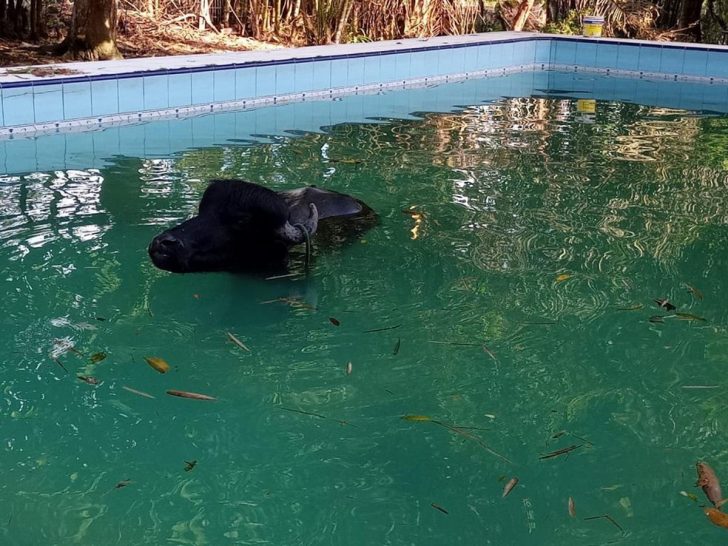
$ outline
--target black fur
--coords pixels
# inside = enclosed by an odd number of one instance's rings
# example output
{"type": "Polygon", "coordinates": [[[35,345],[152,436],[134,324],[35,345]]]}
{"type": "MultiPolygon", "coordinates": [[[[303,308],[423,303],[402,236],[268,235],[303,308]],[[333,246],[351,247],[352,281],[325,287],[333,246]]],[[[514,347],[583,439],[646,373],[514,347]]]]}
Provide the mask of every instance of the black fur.
{"type": "Polygon", "coordinates": [[[312,187],[279,192],[242,180],[213,180],[204,193],[199,206],[198,215],[162,233],[153,239],[148,249],[152,262],[159,268],[174,272],[269,270],[285,268],[290,245],[278,236],[277,231],[288,221],[293,224],[302,223],[310,213],[309,204],[314,202],[319,213],[319,229],[324,235],[332,230],[339,234],[334,241],[343,242],[350,235],[355,236],[376,224],[376,214],[364,203],[347,195],[312,187]]]}

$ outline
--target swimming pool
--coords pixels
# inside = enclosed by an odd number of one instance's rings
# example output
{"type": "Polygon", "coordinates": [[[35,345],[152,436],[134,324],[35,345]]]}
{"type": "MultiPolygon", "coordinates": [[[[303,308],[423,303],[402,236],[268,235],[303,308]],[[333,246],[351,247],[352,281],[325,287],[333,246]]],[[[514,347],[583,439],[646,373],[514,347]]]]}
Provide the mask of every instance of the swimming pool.
{"type": "Polygon", "coordinates": [[[8,544],[251,544],[464,544],[719,543],[724,531],[709,524],[698,505],[706,502],[695,485],[695,460],[705,458],[721,476],[728,470],[722,442],[726,327],[726,207],[728,120],[719,84],[605,76],[580,72],[530,71],[446,84],[187,118],[5,140],[0,196],[0,258],[6,290],[2,312],[3,458],[0,504],[7,508],[0,535],[8,544]],[[218,176],[243,177],[281,190],[314,183],[360,197],[380,214],[380,226],[339,249],[316,248],[312,274],[303,276],[301,254],[294,257],[292,278],[270,280],[225,274],[173,275],[152,268],[145,251],[151,236],[193,213],[208,179],[218,176]],[[212,402],[171,398],[168,388],[201,392],[218,398],[212,402]],[[163,357],[173,368],[162,376],[143,358],[163,357]],[[654,303],[665,297],[678,307],[675,314],[654,303]],[[507,497],[500,497],[512,477],[520,480],[507,497]],[[247,344],[248,353],[230,341],[228,331],[247,344]],[[99,379],[98,386],[79,380],[77,375],[99,379]]]}

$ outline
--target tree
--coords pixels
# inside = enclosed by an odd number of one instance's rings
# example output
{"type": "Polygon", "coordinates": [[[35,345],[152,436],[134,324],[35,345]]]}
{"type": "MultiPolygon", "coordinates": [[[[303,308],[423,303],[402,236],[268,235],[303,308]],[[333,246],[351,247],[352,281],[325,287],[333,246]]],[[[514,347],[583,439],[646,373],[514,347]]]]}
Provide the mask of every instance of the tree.
{"type": "Polygon", "coordinates": [[[75,0],[71,25],[67,36],[56,48],[56,54],[70,56],[74,58],[88,60],[105,60],[122,58],[116,44],[117,9],[116,0],[75,0]]]}

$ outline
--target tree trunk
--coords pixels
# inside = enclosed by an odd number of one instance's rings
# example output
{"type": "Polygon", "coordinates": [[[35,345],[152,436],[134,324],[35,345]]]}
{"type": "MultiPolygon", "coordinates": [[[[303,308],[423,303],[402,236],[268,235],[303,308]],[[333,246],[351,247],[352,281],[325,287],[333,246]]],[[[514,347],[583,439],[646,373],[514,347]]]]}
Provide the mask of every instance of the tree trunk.
{"type": "Polygon", "coordinates": [[[122,58],[115,41],[117,20],[116,0],[75,0],[71,25],[67,38],[56,48],[56,54],[64,54],[76,59],[91,60],[105,60],[122,58]]]}
{"type": "Polygon", "coordinates": [[[520,4],[512,25],[512,30],[517,31],[522,31],[525,25],[529,15],[534,3],[534,0],[523,0],[520,4]]]}
{"type": "Polygon", "coordinates": [[[697,42],[699,42],[701,38],[701,30],[700,23],[702,4],[702,0],[682,0],[680,16],[678,23],[679,28],[689,29],[686,33],[691,36],[697,42]]]}

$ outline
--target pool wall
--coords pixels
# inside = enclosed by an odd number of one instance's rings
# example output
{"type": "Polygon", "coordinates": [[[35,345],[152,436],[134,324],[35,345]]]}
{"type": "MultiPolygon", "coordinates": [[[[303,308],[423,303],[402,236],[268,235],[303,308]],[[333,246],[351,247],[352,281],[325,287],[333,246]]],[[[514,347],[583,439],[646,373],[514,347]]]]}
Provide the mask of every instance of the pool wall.
{"type": "Polygon", "coordinates": [[[697,82],[721,87],[728,103],[728,47],[573,37],[507,32],[462,36],[252,52],[53,65],[56,76],[35,75],[27,68],[8,68],[0,73],[0,138],[51,132],[76,127],[89,127],[157,118],[253,107],[283,102],[311,100],[461,79],[500,76],[515,72],[559,70],[596,72],[615,76],[697,82]]]}

